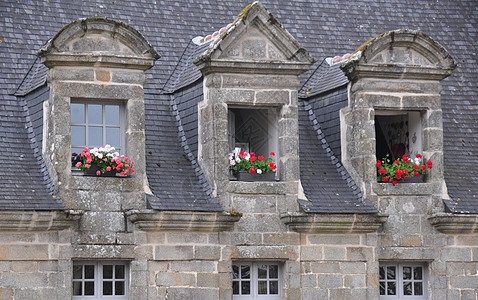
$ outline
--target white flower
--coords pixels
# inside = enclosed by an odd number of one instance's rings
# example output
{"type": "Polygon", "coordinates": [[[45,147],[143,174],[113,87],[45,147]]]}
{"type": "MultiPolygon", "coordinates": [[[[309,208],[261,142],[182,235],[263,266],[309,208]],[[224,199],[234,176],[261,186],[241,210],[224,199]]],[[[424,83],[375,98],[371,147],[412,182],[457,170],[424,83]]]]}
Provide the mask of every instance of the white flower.
{"type": "Polygon", "coordinates": [[[233,166],[235,165],[235,161],[234,160],[230,160],[230,165],[233,166]]]}
{"type": "Polygon", "coordinates": [[[420,165],[421,161],[421,159],[417,157],[414,159],[414,161],[416,165],[420,165]]]}
{"type": "Polygon", "coordinates": [[[98,153],[97,157],[100,159],[104,158],[103,157],[103,153],[99,152],[101,153],[98,153]]]}
{"type": "Polygon", "coordinates": [[[262,170],[261,169],[257,169],[256,173],[257,171],[257,174],[262,174],[262,170]]]}
{"type": "Polygon", "coordinates": [[[238,164],[241,160],[239,157],[236,157],[235,160],[238,164]]]}

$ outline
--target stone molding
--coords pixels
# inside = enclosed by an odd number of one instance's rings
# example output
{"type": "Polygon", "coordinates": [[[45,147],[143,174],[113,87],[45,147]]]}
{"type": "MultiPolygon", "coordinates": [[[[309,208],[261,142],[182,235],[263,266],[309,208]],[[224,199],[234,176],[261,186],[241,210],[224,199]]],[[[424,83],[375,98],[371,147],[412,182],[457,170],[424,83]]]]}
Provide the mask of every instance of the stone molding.
{"type": "Polygon", "coordinates": [[[128,24],[118,21],[102,17],[85,18],[78,19],[66,25],[44,46],[37,53],[42,63],[49,67],[62,65],[63,66],[93,66],[130,68],[146,70],[154,66],[154,62],[161,57],[139,32],[128,24]]]}
{"type": "Polygon", "coordinates": [[[76,221],[80,219],[83,214],[83,211],[77,210],[67,210],[63,211],[0,211],[0,231],[16,231],[20,232],[25,231],[58,231],[67,229],[73,225],[76,221]]]}
{"type": "Polygon", "coordinates": [[[226,212],[200,212],[178,211],[165,211],[143,210],[131,210],[126,213],[127,218],[141,230],[148,231],[183,231],[193,232],[197,231],[204,232],[216,232],[229,231],[233,230],[234,225],[243,215],[239,213],[233,214],[226,212]]]}
{"type": "Polygon", "coordinates": [[[260,2],[254,2],[243,10],[221,36],[213,41],[204,54],[196,58],[194,62],[204,75],[215,72],[251,74],[283,74],[298,75],[309,70],[311,64],[316,62],[309,54],[260,2]],[[254,45],[258,48],[249,47],[250,41],[255,41],[254,45]],[[248,54],[241,53],[245,46],[248,54]],[[259,41],[264,44],[259,48],[259,41]],[[273,49],[274,54],[270,54],[273,49]]]}
{"type": "Polygon", "coordinates": [[[303,233],[369,233],[378,231],[389,216],[385,215],[373,214],[312,214],[300,212],[289,212],[281,215],[281,219],[292,231],[303,233]]]}
{"type": "Polygon", "coordinates": [[[460,233],[478,233],[478,214],[463,214],[441,213],[437,213],[428,218],[429,222],[439,231],[443,233],[455,234],[460,233]]]}
{"type": "Polygon", "coordinates": [[[341,67],[347,77],[352,81],[365,77],[406,79],[414,79],[441,80],[450,75],[456,66],[456,64],[448,52],[439,44],[427,35],[419,31],[405,30],[393,30],[377,36],[360,46],[349,59],[342,64],[341,67]]]}

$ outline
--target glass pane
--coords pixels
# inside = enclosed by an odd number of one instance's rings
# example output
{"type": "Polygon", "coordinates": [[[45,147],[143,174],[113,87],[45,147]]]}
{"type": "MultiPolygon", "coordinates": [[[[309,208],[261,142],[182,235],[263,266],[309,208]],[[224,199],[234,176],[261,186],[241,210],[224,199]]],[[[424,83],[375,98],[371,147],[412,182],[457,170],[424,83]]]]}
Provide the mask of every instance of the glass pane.
{"type": "Polygon", "coordinates": [[[237,265],[233,265],[232,267],[233,273],[233,279],[238,279],[239,277],[239,267],[237,265]]]}
{"type": "Polygon", "coordinates": [[[258,294],[261,295],[267,295],[267,281],[258,281],[258,294]]]}
{"type": "Polygon", "coordinates": [[[396,277],[396,268],[393,266],[389,267],[387,267],[387,279],[395,279],[396,277]]]}
{"type": "Polygon", "coordinates": [[[78,103],[72,103],[71,106],[71,123],[85,123],[85,115],[84,104],[78,103]]]}
{"type": "Polygon", "coordinates": [[[119,125],[119,105],[106,105],[105,108],[105,117],[106,121],[105,123],[109,125],[119,125]]]}
{"type": "Polygon", "coordinates": [[[72,145],[85,145],[86,143],[86,127],[84,126],[80,126],[72,125],[71,128],[71,141],[72,145]]]}
{"type": "Polygon", "coordinates": [[[403,291],[404,295],[413,295],[412,287],[412,283],[410,282],[404,282],[403,285],[403,291]]]}
{"type": "Polygon", "coordinates": [[[396,295],[396,287],[395,282],[387,282],[387,295],[396,295]]]}
{"type": "Polygon", "coordinates": [[[73,267],[73,279],[82,279],[82,265],[76,265],[74,266],[73,267]]]}
{"type": "Polygon", "coordinates": [[[277,295],[278,293],[278,281],[270,281],[269,284],[269,294],[272,295],[277,295]]]}
{"type": "Polygon", "coordinates": [[[113,277],[113,266],[111,265],[103,265],[103,278],[106,279],[112,279],[113,277]]]}
{"type": "Polygon", "coordinates": [[[379,267],[379,279],[381,280],[385,279],[385,268],[383,267],[379,267]]]}
{"type": "Polygon", "coordinates": [[[250,278],[250,266],[248,265],[241,265],[241,277],[242,279],[246,278],[250,278]]]}
{"type": "Polygon", "coordinates": [[[385,282],[380,282],[380,295],[385,295],[385,282]]]}
{"type": "Polygon", "coordinates": [[[89,127],[89,132],[88,130],[89,135],[88,139],[88,145],[91,146],[99,146],[103,145],[103,127],[95,126],[93,127],[89,127]]]}
{"type": "Polygon", "coordinates": [[[84,270],[85,274],[84,278],[87,279],[94,279],[94,265],[84,265],[84,270]]]}
{"type": "Polygon", "coordinates": [[[94,282],[85,282],[84,284],[85,288],[84,295],[94,295],[94,282]]]}
{"type": "Polygon", "coordinates": [[[112,282],[110,281],[103,281],[103,295],[113,295],[112,286],[112,282]]]}
{"type": "Polygon", "coordinates": [[[73,282],[73,295],[82,295],[82,282],[73,282]]]}
{"type": "Polygon", "coordinates": [[[422,267],[414,267],[414,279],[417,280],[422,280],[422,267]]]}
{"type": "Polygon", "coordinates": [[[250,282],[248,281],[242,281],[241,284],[241,295],[249,295],[250,293],[250,282]]]}
{"type": "Polygon", "coordinates": [[[259,265],[258,268],[258,278],[265,279],[267,278],[267,272],[268,266],[266,265],[259,265]]]}
{"type": "Polygon", "coordinates": [[[125,274],[124,269],[125,271],[124,265],[116,265],[115,268],[115,278],[118,279],[123,279],[125,278],[125,274]]]}
{"type": "Polygon", "coordinates": [[[105,144],[108,144],[116,148],[117,148],[121,145],[119,144],[120,136],[120,130],[119,128],[111,127],[107,127],[106,130],[106,140],[105,144]]]}
{"type": "Polygon", "coordinates": [[[423,286],[422,282],[414,282],[414,295],[423,295],[423,286]]]}
{"type": "Polygon", "coordinates": [[[102,105],[98,104],[89,104],[88,107],[88,123],[91,124],[103,124],[102,111],[102,105]]]}
{"type": "Polygon", "coordinates": [[[125,286],[123,281],[117,281],[119,282],[115,282],[115,295],[125,295],[125,291],[124,286],[125,286]]]}
{"type": "Polygon", "coordinates": [[[406,280],[410,280],[412,277],[412,272],[411,274],[412,268],[410,267],[403,267],[403,279],[406,280]]]}
{"type": "Polygon", "coordinates": [[[278,265],[270,265],[269,268],[269,278],[276,279],[274,278],[278,278],[278,265]]]}
{"type": "Polygon", "coordinates": [[[239,282],[237,281],[233,281],[233,293],[234,295],[238,295],[239,293],[239,282]]]}

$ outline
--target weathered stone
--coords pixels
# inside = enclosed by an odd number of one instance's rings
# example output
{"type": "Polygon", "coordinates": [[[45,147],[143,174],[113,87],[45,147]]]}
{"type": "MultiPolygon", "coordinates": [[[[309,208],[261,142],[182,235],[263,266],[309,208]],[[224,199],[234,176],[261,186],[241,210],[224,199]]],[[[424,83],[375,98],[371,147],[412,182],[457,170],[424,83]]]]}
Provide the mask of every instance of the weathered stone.
{"type": "Polygon", "coordinates": [[[165,245],[161,245],[159,246],[155,246],[155,260],[189,260],[193,259],[193,246],[175,246],[165,245]]]}

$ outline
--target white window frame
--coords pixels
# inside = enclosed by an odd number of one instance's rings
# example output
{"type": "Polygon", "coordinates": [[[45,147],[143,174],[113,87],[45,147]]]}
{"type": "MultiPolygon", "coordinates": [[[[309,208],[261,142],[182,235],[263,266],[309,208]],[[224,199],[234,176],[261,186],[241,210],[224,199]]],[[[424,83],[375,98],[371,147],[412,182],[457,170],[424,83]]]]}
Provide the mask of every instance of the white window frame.
{"type": "MultiPolygon", "coordinates": [[[[385,117],[389,117],[406,116],[408,124],[408,129],[409,135],[408,139],[409,149],[406,148],[404,153],[410,157],[415,157],[417,153],[423,154],[423,150],[422,135],[423,131],[422,120],[422,111],[418,110],[384,110],[376,109],[375,112],[375,116],[385,117]]],[[[377,160],[382,160],[384,157],[377,157],[376,156],[377,160]]],[[[377,120],[375,117],[375,123],[377,120]]],[[[398,157],[394,158],[398,160],[398,157]]],[[[377,134],[377,132],[374,133],[377,134]]]]}
{"type": "Polygon", "coordinates": [[[276,165],[277,163],[277,169],[275,173],[277,179],[279,172],[279,165],[278,163],[280,159],[279,146],[279,109],[275,107],[265,107],[267,106],[251,107],[230,105],[228,108],[228,134],[229,152],[239,147],[242,151],[251,152],[255,152],[256,156],[262,155],[266,158],[268,158],[270,152],[274,152],[275,156],[272,157],[276,165]],[[236,116],[233,110],[240,110],[244,112],[248,110],[253,111],[267,110],[267,120],[265,120],[267,125],[267,149],[268,149],[267,153],[260,153],[253,149],[252,150],[242,145],[236,144],[235,139],[236,128],[235,124],[236,116]]]}
{"type": "MultiPolygon", "coordinates": [[[[117,151],[124,154],[125,144],[125,103],[121,101],[101,100],[96,101],[90,100],[72,99],[70,104],[81,104],[85,105],[85,123],[74,123],[70,121],[70,134],[71,132],[71,126],[86,126],[85,139],[86,145],[75,145],[71,142],[71,148],[79,148],[90,147],[104,146],[106,143],[106,128],[111,127],[119,128],[119,146],[115,147],[117,151]],[[88,110],[87,106],[92,104],[97,105],[102,105],[103,124],[93,124],[88,122],[88,110]],[[110,125],[106,124],[105,105],[115,105],[119,107],[119,125],[110,125]],[[89,139],[88,128],[92,126],[98,127],[101,126],[103,131],[102,140],[102,145],[89,145],[88,142],[89,139]]],[[[71,115],[71,108],[70,113],[71,115]]]]}
{"type": "Polygon", "coordinates": [[[241,285],[240,285],[242,281],[250,281],[250,295],[233,294],[233,299],[252,299],[275,300],[282,299],[282,264],[279,262],[252,262],[248,261],[243,262],[241,261],[239,262],[232,262],[233,266],[239,266],[246,265],[250,266],[250,279],[243,279],[239,278],[237,279],[233,279],[233,282],[239,282],[239,292],[241,292],[241,285]],[[258,281],[266,281],[275,280],[275,278],[259,279],[258,276],[258,267],[261,265],[278,265],[278,276],[277,280],[278,284],[278,294],[266,295],[263,294],[261,295],[258,294],[258,281]]]}
{"type": "Polygon", "coordinates": [[[129,270],[129,266],[128,262],[122,261],[73,261],[73,267],[77,266],[92,265],[94,266],[94,279],[87,279],[83,278],[83,270],[82,273],[82,279],[74,279],[72,274],[72,300],[99,299],[124,300],[128,300],[129,288],[130,281],[129,270]],[[124,266],[124,279],[118,279],[113,275],[112,279],[103,279],[103,266],[112,264],[113,268],[113,273],[114,275],[115,270],[115,266],[120,265],[124,266]],[[82,294],[84,291],[84,281],[94,282],[94,295],[73,295],[73,288],[75,282],[82,282],[82,294]],[[113,291],[113,295],[103,295],[103,281],[112,281],[113,291]],[[114,295],[115,284],[113,283],[120,281],[124,282],[124,295],[114,295]]]}
{"type": "MultiPolygon", "coordinates": [[[[426,300],[426,281],[427,283],[426,265],[422,263],[406,263],[408,262],[401,263],[385,262],[379,264],[379,268],[383,267],[387,267],[394,266],[396,269],[396,279],[392,280],[380,279],[380,274],[378,274],[379,282],[379,290],[380,288],[380,283],[390,281],[396,282],[396,295],[380,295],[381,300],[397,299],[426,300]],[[404,295],[404,288],[403,290],[404,281],[408,282],[412,282],[412,287],[414,282],[422,282],[422,287],[423,295],[404,295]],[[420,280],[413,279],[407,280],[403,279],[403,267],[412,267],[412,268],[418,267],[422,267],[422,279],[420,280]]],[[[413,268],[412,272],[413,275],[413,268]]],[[[386,277],[386,270],[385,275],[386,277]]]]}

